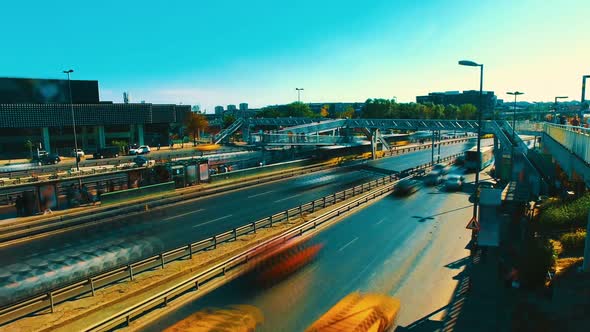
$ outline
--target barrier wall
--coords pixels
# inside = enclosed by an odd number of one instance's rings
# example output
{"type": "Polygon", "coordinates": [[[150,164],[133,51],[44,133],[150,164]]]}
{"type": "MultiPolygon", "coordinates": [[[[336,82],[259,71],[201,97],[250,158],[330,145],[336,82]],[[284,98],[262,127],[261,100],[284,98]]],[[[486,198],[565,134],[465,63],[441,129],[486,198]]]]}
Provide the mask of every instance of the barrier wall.
{"type": "Polygon", "coordinates": [[[137,198],[145,196],[150,194],[161,193],[175,190],[175,182],[173,181],[163,183],[145,186],[143,187],[124,190],[102,194],[100,199],[102,204],[109,204],[118,202],[122,200],[137,198]]]}

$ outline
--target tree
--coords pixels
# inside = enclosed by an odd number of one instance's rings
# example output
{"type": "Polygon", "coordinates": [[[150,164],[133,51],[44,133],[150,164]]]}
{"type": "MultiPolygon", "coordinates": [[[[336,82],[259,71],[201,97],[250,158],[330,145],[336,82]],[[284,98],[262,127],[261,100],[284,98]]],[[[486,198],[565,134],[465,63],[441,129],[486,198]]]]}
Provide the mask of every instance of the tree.
{"type": "Polygon", "coordinates": [[[355,114],[355,111],[353,107],[351,106],[347,106],[346,109],[338,114],[337,115],[338,118],[353,118],[355,114]]]}
{"type": "Polygon", "coordinates": [[[446,105],[445,108],[444,113],[446,118],[452,120],[458,119],[459,112],[459,108],[455,105],[446,105]]]}
{"type": "Polygon", "coordinates": [[[196,142],[200,137],[200,132],[205,130],[208,126],[208,122],[205,116],[199,113],[191,112],[188,116],[186,120],[186,130],[190,133],[193,138],[193,145],[196,146],[196,142]]]}
{"type": "Polygon", "coordinates": [[[477,109],[474,105],[470,104],[464,104],[459,107],[459,119],[460,119],[466,120],[475,119],[477,111],[477,109]]]}
{"type": "Polygon", "coordinates": [[[278,107],[274,106],[266,106],[268,107],[264,107],[261,111],[257,112],[256,116],[262,118],[273,118],[280,117],[281,115],[279,111],[278,107]]]}
{"type": "Polygon", "coordinates": [[[279,108],[279,111],[285,114],[281,114],[281,116],[290,117],[313,117],[314,115],[309,105],[305,104],[301,102],[294,102],[292,103],[279,108]]]}
{"type": "Polygon", "coordinates": [[[326,104],[324,105],[323,105],[320,111],[320,113],[319,115],[324,118],[329,116],[329,113],[330,105],[326,104]]]}
{"type": "Polygon", "coordinates": [[[196,104],[198,105],[194,105],[191,107],[191,111],[194,113],[200,114],[202,113],[201,110],[200,105],[196,104]]]}

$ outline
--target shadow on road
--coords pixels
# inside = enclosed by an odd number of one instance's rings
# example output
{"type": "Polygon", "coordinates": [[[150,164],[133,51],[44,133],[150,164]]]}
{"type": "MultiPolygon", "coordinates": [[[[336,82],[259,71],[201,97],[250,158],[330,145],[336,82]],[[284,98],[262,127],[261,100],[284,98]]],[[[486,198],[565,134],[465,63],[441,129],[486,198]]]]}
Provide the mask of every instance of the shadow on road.
{"type": "Polygon", "coordinates": [[[462,267],[463,266],[467,265],[470,259],[470,257],[466,256],[468,257],[465,257],[450,263],[444,266],[450,269],[458,269],[462,267]]]}

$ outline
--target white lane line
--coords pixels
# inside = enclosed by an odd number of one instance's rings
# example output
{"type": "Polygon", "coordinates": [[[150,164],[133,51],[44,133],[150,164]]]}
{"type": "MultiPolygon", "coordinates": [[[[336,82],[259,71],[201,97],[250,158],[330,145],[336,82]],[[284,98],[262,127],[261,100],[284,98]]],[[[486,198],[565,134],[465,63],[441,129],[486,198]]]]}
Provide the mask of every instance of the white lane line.
{"type": "Polygon", "coordinates": [[[192,227],[195,228],[200,227],[214,222],[217,221],[228,218],[233,216],[233,214],[229,214],[231,215],[228,215],[211,220],[194,226],[192,227]]]}
{"type": "Polygon", "coordinates": [[[268,194],[274,192],[274,190],[270,190],[270,191],[265,192],[253,195],[248,196],[247,198],[252,198],[268,194]]]}
{"type": "Polygon", "coordinates": [[[274,203],[277,203],[287,200],[297,197],[303,194],[304,193],[300,193],[300,194],[293,195],[285,198],[283,198],[279,200],[274,201],[274,203]]]}
{"type": "Polygon", "coordinates": [[[205,210],[203,209],[200,209],[196,210],[181,214],[165,218],[162,220],[166,221],[181,217],[192,214],[197,213],[205,210]]]}
{"type": "Polygon", "coordinates": [[[382,222],[386,220],[386,218],[383,218],[377,222],[376,225],[378,225],[382,223],[382,222]]]}
{"type": "Polygon", "coordinates": [[[341,251],[343,250],[347,247],[353,243],[357,240],[358,240],[358,237],[355,237],[355,238],[346,244],[337,251],[341,251]]]}

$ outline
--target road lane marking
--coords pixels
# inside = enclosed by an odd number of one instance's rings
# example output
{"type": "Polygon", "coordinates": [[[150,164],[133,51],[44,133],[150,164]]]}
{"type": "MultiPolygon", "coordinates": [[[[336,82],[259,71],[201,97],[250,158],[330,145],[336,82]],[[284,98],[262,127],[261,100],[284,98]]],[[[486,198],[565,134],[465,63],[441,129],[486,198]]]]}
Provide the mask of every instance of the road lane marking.
{"type": "Polygon", "coordinates": [[[300,193],[300,194],[293,195],[279,200],[274,201],[274,203],[277,203],[287,200],[297,197],[303,194],[304,193],[300,193]]]}
{"type": "Polygon", "coordinates": [[[378,225],[382,223],[382,222],[386,220],[386,218],[383,218],[377,222],[376,225],[378,225]]]}
{"type": "Polygon", "coordinates": [[[233,214],[229,214],[231,215],[228,215],[211,220],[194,226],[192,227],[195,228],[200,227],[217,221],[228,218],[233,216],[233,214]]]}
{"type": "Polygon", "coordinates": [[[162,220],[166,221],[181,217],[192,214],[197,213],[205,210],[203,209],[200,209],[196,210],[181,214],[165,218],[162,220]]]}
{"type": "Polygon", "coordinates": [[[265,192],[253,195],[248,196],[247,198],[252,198],[268,194],[274,192],[274,190],[270,190],[270,191],[265,192]]]}
{"type": "Polygon", "coordinates": [[[337,251],[341,251],[343,250],[347,247],[353,243],[357,240],[358,240],[358,237],[355,237],[355,238],[346,244],[337,251]]]}

